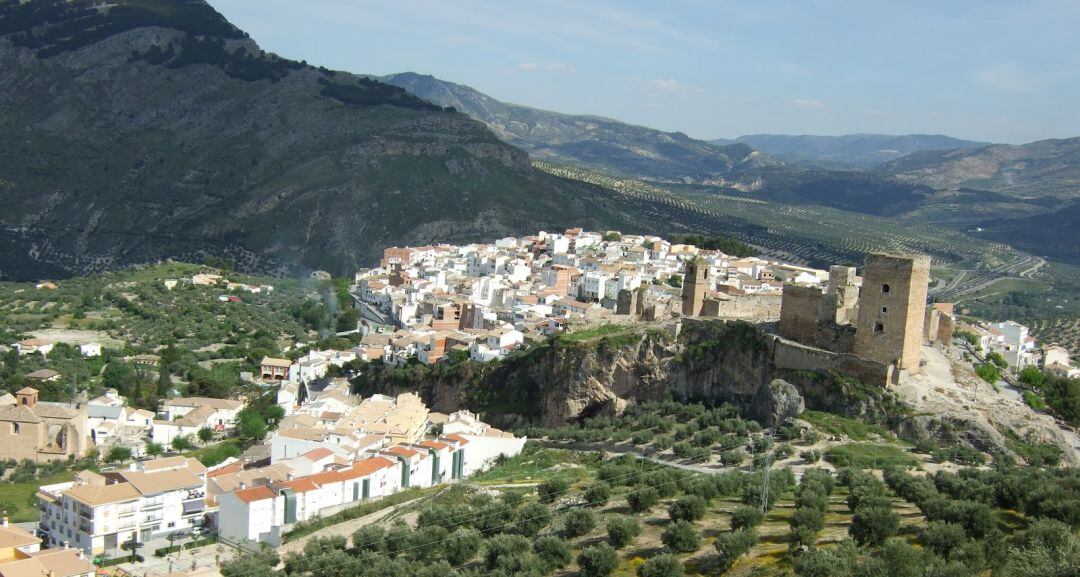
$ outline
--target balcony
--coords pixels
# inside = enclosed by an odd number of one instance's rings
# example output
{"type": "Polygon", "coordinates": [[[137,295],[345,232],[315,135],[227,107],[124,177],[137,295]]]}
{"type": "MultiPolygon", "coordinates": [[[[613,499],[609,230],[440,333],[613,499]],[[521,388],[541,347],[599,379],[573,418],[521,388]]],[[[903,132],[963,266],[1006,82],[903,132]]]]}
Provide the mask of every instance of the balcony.
{"type": "Polygon", "coordinates": [[[202,498],[189,501],[182,502],[183,515],[185,516],[202,512],[205,508],[205,502],[202,498]]]}
{"type": "Polygon", "coordinates": [[[155,510],[159,510],[163,508],[164,504],[164,500],[158,500],[152,501],[144,502],[142,506],[143,511],[155,510]]]}
{"type": "Polygon", "coordinates": [[[83,533],[91,535],[94,533],[93,528],[93,524],[91,523],[81,521],[78,526],[78,530],[83,533]]]}

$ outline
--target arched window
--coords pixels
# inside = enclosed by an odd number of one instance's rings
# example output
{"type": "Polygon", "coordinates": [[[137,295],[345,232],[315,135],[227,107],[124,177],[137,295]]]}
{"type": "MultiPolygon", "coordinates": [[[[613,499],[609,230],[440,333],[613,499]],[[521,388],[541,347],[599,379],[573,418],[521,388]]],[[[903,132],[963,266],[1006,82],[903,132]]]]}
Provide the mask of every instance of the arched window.
{"type": "Polygon", "coordinates": [[[884,331],[884,327],[882,323],[875,323],[874,328],[874,333],[880,333],[884,331]]]}
{"type": "Polygon", "coordinates": [[[882,284],[881,289],[882,294],[886,294],[890,293],[890,288],[889,284],[882,284]]]}

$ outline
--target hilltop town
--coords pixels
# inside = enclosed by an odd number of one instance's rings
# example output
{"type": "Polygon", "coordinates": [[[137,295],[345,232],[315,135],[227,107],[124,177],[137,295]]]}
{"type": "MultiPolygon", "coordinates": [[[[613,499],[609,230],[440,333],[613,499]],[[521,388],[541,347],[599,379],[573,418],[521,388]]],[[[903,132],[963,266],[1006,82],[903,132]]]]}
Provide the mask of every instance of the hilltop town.
{"type": "MultiPolygon", "coordinates": [[[[1066,349],[1052,344],[1041,346],[1016,322],[986,323],[963,317],[952,303],[928,303],[930,256],[869,254],[861,267],[836,265],[824,270],[753,256],[747,247],[706,238],[680,243],[658,237],[572,229],[478,244],[386,248],[378,267],[357,271],[347,285],[349,315],[340,314],[336,333],[316,340],[293,340],[250,361],[222,364],[236,384],[219,397],[180,393],[192,384],[172,381],[165,347],[120,352],[100,342],[29,337],[11,343],[7,355],[37,368],[25,375],[23,387],[0,398],[0,458],[53,467],[72,461],[85,465],[71,479],[41,484],[35,492],[39,517],[33,533],[3,526],[21,546],[11,562],[48,566],[55,558],[35,550],[64,551],[72,572],[114,561],[138,571],[139,549],[168,551],[176,540],[193,547],[225,544],[242,553],[261,543],[277,548],[305,530],[399,496],[464,482],[524,453],[527,436],[495,428],[466,406],[446,413],[432,410],[416,391],[360,396],[350,379],[369,367],[492,365],[561,337],[580,339],[641,328],[672,336],[710,326],[750,326],[767,350],[770,370],[783,375],[839,375],[883,392],[892,391],[911,405],[954,402],[928,391],[956,386],[965,370],[986,380],[985,386],[1016,386],[1035,373],[1065,380],[1078,376],[1066,349]],[[95,380],[99,394],[90,398],[89,387],[66,398],[43,401],[41,390],[62,396],[64,377],[54,360],[70,356],[103,369],[118,363],[137,368],[140,381],[172,384],[162,397],[129,398],[106,379],[95,380]]],[[[198,296],[221,311],[270,303],[283,288],[203,267],[187,277],[154,280],[162,294],[198,296]]],[[[754,416],[771,429],[795,422],[804,408],[797,388],[781,381],[757,384],[741,385],[775,395],[764,400],[772,412],[754,416]]],[[[1002,416],[982,424],[1003,447],[1021,447],[994,428],[1055,427],[1053,420],[1018,401],[1002,416]]],[[[699,445],[698,466],[737,471],[743,464],[716,444],[699,445]]],[[[690,449],[654,444],[652,451],[665,459],[688,458],[690,449]]],[[[41,296],[63,290],[57,283],[42,283],[31,289],[41,296]]],[[[842,437],[815,446],[827,452],[844,445],[842,437]]],[[[1075,454],[1054,457],[1072,463],[1075,454]]]]}

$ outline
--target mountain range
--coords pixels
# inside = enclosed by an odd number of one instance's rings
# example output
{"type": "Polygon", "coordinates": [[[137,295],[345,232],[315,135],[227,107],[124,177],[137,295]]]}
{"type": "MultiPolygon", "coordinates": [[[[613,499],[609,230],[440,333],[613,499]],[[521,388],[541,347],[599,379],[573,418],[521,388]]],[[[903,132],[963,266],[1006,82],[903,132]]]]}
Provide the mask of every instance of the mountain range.
{"type": "Polygon", "coordinates": [[[720,146],[742,143],[789,163],[824,168],[853,168],[866,169],[917,152],[982,147],[991,143],[964,140],[942,135],[912,134],[905,135],[853,134],[834,136],[806,135],[757,134],[741,136],[733,140],[719,139],[709,141],[720,146]]]}
{"type": "MultiPolygon", "coordinates": [[[[886,137],[858,135],[828,142],[808,137],[743,137],[777,153],[762,152],[748,142],[717,144],[596,116],[573,116],[500,102],[466,86],[408,72],[381,78],[330,70],[267,53],[202,0],[40,0],[0,3],[0,170],[0,278],[35,278],[76,274],[164,258],[197,260],[208,255],[231,257],[247,270],[285,273],[322,268],[341,275],[372,262],[384,246],[467,241],[577,225],[650,233],[762,231],[761,222],[707,219],[690,203],[621,192],[625,187],[588,184],[551,170],[536,170],[529,158],[581,166],[618,178],[642,179],[695,188],[693,194],[719,209],[729,193],[790,206],[811,205],[964,229],[982,224],[989,236],[1007,227],[997,218],[1038,218],[1073,209],[1067,202],[1076,195],[1078,139],[917,152],[869,169],[839,169],[783,158],[802,146],[813,146],[823,155],[875,155],[874,151],[975,144],[937,136],[886,137]]],[[[1067,234],[1056,253],[1067,255],[1075,243],[1067,234]]],[[[1025,229],[1007,228],[1019,244],[1025,242],[1025,229]]]]}
{"type": "Polygon", "coordinates": [[[484,123],[503,140],[529,152],[532,157],[604,168],[616,173],[669,182],[737,183],[748,179],[764,168],[784,166],[782,162],[740,143],[716,146],[678,132],[666,132],[593,115],[571,115],[502,102],[470,87],[421,74],[408,72],[380,77],[381,81],[400,87],[425,100],[463,112],[484,123]]]}

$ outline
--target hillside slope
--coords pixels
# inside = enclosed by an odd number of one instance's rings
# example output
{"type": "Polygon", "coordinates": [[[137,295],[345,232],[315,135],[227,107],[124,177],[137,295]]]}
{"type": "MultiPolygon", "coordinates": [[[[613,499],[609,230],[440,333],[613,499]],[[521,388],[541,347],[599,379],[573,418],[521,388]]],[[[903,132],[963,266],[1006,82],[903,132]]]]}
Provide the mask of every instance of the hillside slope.
{"type": "Polygon", "coordinates": [[[369,79],[282,59],[266,53],[201,0],[123,0],[119,2],[43,0],[30,3],[0,2],[0,134],[6,135],[0,158],[0,278],[30,278],[80,273],[162,258],[197,259],[206,254],[230,255],[245,269],[272,272],[324,269],[343,274],[368,263],[387,245],[473,239],[574,225],[664,229],[669,221],[642,202],[532,170],[525,152],[506,144],[479,122],[369,79]]]}
{"type": "Polygon", "coordinates": [[[617,173],[664,181],[738,181],[746,173],[781,163],[743,144],[716,147],[678,132],[670,133],[596,116],[571,115],[502,102],[467,86],[438,79],[432,76],[408,72],[386,76],[380,79],[436,104],[461,111],[485,123],[503,140],[523,148],[536,158],[584,164],[608,169],[617,173]]]}
{"type": "Polygon", "coordinates": [[[1000,144],[971,149],[919,152],[884,164],[877,169],[879,173],[910,182],[916,182],[940,189],[953,188],[969,188],[987,190],[1020,198],[1049,196],[1064,199],[1080,197],[1080,137],[1075,138],[1038,141],[1022,145],[1008,145],[1000,144]]]}
{"type": "Polygon", "coordinates": [[[942,135],[915,134],[903,135],[866,134],[853,134],[833,136],[807,135],[757,134],[741,136],[735,140],[719,139],[710,142],[720,145],[729,145],[733,143],[743,143],[787,162],[825,168],[868,168],[912,153],[930,150],[948,150],[986,146],[990,143],[965,140],[942,135]]]}

